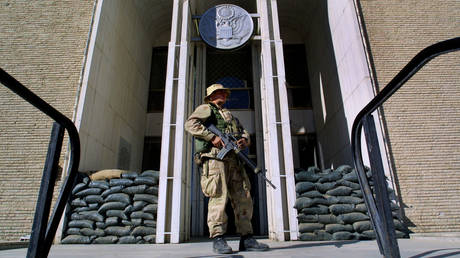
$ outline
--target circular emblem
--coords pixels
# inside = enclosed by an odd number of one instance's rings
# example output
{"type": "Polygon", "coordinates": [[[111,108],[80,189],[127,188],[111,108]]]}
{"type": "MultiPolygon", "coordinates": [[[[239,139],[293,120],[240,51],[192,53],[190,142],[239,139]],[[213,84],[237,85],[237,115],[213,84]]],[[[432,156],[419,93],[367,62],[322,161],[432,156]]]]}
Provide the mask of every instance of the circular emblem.
{"type": "Polygon", "coordinates": [[[218,5],[207,10],[202,16],[199,23],[199,31],[202,39],[209,45],[215,48],[222,49],[235,49],[245,44],[251,36],[253,32],[253,22],[251,17],[247,11],[238,6],[230,4],[221,4],[223,5],[218,5]]]}

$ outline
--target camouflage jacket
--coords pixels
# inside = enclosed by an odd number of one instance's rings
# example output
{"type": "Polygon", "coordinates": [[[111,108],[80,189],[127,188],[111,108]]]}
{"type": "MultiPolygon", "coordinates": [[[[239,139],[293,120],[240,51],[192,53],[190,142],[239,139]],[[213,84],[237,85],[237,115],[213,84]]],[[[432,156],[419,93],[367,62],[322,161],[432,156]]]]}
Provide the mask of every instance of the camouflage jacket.
{"type": "Polygon", "coordinates": [[[232,133],[238,138],[242,137],[246,138],[249,146],[250,142],[250,134],[243,128],[238,119],[233,116],[230,111],[224,108],[219,108],[211,104],[202,104],[195,109],[195,110],[189,117],[185,123],[185,130],[194,136],[195,138],[196,153],[200,153],[200,158],[206,157],[211,158],[215,158],[220,149],[213,146],[211,142],[214,134],[207,129],[205,125],[209,120],[216,125],[216,127],[224,133],[232,133]],[[204,143],[205,146],[200,146],[204,143]]]}

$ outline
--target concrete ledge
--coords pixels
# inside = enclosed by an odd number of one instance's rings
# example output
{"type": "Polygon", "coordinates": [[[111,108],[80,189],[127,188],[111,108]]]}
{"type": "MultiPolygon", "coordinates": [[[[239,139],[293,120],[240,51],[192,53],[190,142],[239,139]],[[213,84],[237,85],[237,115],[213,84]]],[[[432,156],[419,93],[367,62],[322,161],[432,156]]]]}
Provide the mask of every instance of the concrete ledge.
{"type": "Polygon", "coordinates": [[[19,248],[27,248],[29,243],[28,241],[25,241],[21,242],[0,242],[0,250],[18,249],[19,248]]]}
{"type": "Polygon", "coordinates": [[[460,241],[460,232],[436,232],[432,233],[414,233],[410,234],[410,239],[437,239],[451,241],[460,241]]]}

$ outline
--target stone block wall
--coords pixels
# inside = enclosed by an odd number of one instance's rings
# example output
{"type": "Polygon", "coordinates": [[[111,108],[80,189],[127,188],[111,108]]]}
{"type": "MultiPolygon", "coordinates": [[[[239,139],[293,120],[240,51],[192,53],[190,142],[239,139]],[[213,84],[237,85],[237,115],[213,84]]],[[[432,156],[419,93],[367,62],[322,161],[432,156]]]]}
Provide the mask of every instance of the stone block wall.
{"type": "MultiPolygon", "coordinates": [[[[460,90],[459,83],[460,51],[435,58],[423,68],[383,105],[389,148],[393,161],[396,188],[403,204],[403,212],[411,230],[417,233],[450,232],[460,232],[460,156],[460,90]]],[[[454,0],[439,1],[421,0],[388,0],[383,5],[381,1],[360,0],[364,20],[379,90],[381,89],[422,49],[437,42],[459,36],[460,26],[460,1],[454,0]]]]}
{"type": "MultiPolygon", "coordinates": [[[[72,192],[70,210],[67,214],[67,222],[64,229],[62,244],[124,244],[155,243],[159,171],[148,170],[140,174],[133,172],[124,172],[109,179],[102,179],[92,180],[88,177],[83,178],[83,181],[75,186],[72,192]]],[[[105,173],[105,171],[95,173],[105,173]]]]}
{"type": "MultiPolygon", "coordinates": [[[[0,5],[0,67],[71,119],[73,114],[84,56],[95,1],[77,1],[69,0],[55,1],[49,0],[31,1],[1,0],[0,5]]],[[[0,84],[0,241],[17,241],[23,236],[30,234],[39,187],[51,131],[52,121],[33,107],[12,93],[4,86],[0,84]]],[[[63,166],[66,144],[64,140],[60,166],[63,166]]]]}
{"type": "MultiPolygon", "coordinates": [[[[375,239],[375,232],[371,223],[363,197],[355,170],[349,166],[343,165],[334,170],[329,169],[321,172],[318,168],[311,167],[307,170],[298,170],[295,175],[296,181],[296,188],[297,198],[295,203],[295,207],[298,211],[298,216],[300,240],[307,241],[344,240],[358,239],[360,240],[375,239]]],[[[393,217],[396,230],[396,237],[403,238],[408,236],[408,230],[397,214],[398,207],[392,203],[393,217]]],[[[371,188],[373,184],[370,171],[368,171],[368,178],[371,188]]]]}

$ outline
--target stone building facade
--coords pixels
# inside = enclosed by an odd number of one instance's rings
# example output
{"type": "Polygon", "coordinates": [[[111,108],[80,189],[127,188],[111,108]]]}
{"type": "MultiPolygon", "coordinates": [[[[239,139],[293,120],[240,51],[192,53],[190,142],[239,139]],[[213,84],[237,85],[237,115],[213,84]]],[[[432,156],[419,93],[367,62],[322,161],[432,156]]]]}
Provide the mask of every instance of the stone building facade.
{"type": "MultiPolygon", "coordinates": [[[[460,52],[454,52],[439,57],[430,62],[400,89],[384,106],[385,127],[388,134],[388,145],[392,160],[395,177],[395,184],[402,201],[403,211],[408,220],[407,224],[411,230],[418,233],[447,232],[458,232],[460,228],[460,210],[460,202],[457,197],[460,190],[460,177],[459,170],[460,160],[459,121],[460,117],[459,84],[460,52]]],[[[439,41],[459,36],[460,22],[459,2],[454,0],[442,4],[426,1],[386,1],[384,6],[376,1],[359,1],[361,5],[376,77],[375,79],[379,89],[383,88],[411,58],[424,48],[439,41]]]]}
{"type": "MultiPolygon", "coordinates": [[[[209,1],[205,4],[180,0],[160,0],[32,1],[0,0],[0,66],[34,92],[76,122],[82,141],[81,172],[110,168],[119,168],[141,171],[148,140],[161,140],[163,112],[147,112],[152,56],[171,42],[175,4],[190,4],[191,15],[199,15],[212,6],[225,3],[240,5],[250,13],[257,13],[265,1],[209,1]],[[130,155],[127,163],[120,155],[122,149],[130,155]]],[[[277,3],[281,39],[284,44],[301,46],[308,68],[309,93],[312,99],[310,107],[290,108],[291,126],[303,125],[312,133],[315,157],[313,164],[322,168],[352,163],[349,147],[349,130],[355,116],[366,102],[353,105],[356,99],[369,100],[374,92],[384,87],[411,58],[426,46],[458,35],[460,28],[460,1],[444,0],[442,5],[429,0],[417,1],[327,0],[284,0],[277,3]]],[[[458,171],[460,163],[458,124],[460,107],[458,80],[459,52],[439,57],[427,65],[384,105],[381,130],[382,140],[386,147],[387,174],[396,190],[408,226],[414,233],[460,232],[459,209],[460,177],[458,171]]],[[[0,87],[0,241],[16,241],[30,232],[52,121],[4,87],[0,87]]],[[[196,43],[192,37],[189,41],[198,64],[207,50],[204,44],[196,43]]],[[[262,149],[265,135],[260,117],[259,124],[250,125],[262,149]]],[[[292,128],[294,166],[299,166],[299,141],[295,135],[296,128],[292,128]]],[[[258,67],[254,60],[260,60],[261,43],[251,45],[253,67],[258,67]]],[[[264,115],[251,106],[248,121],[264,115]]],[[[67,151],[65,143],[60,166],[65,168],[67,151]]],[[[183,223],[190,223],[193,212],[185,211],[183,223]]],[[[260,216],[273,216],[268,203],[268,213],[261,208],[260,216]]],[[[268,221],[260,227],[270,227],[272,222],[268,221]]],[[[257,83],[248,82],[256,91],[257,83]]],[[[201,89],[206,85],[206,80],[202,78],[201,89]]],[[[265,40],[259,35],[254,41],[265,40]]],[[[193,72],[201,72],[197,65],[193,72]]],[[[191,182],[186,189],[194,189],[191,182]]],[[[258,160],[264,154],[259,150],[258,160]]],[[[286,75],[290,68],[286,64],[286,75]]]]}
{"type": "MultiPolygon", "coordinates": [[[[94,1],[5,1],[0,2],[0,40],[0,67],[68,117],[73,118],[80,81],[94,6],[94,1]]],[[[2,85],[0,89],[0,168],[0,241],[18,241],[21,237],[30,235],[32,222],[52,125],[52,120],[18,97],[2,85]]],[[[64,143],[60,166],[64,166],[64,156],[66,152],[66,143],[64,143]]],[[[61,180],[59,177],[58,187],[61,180]]]]}

